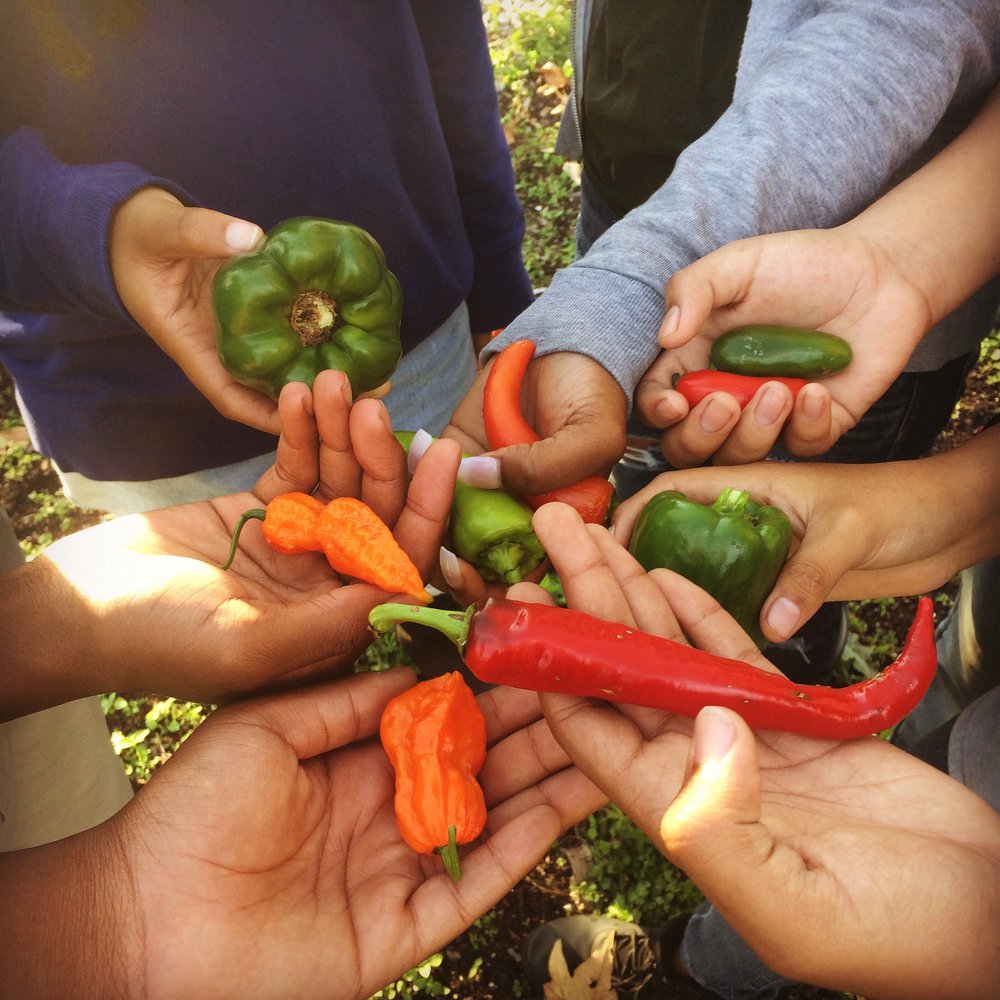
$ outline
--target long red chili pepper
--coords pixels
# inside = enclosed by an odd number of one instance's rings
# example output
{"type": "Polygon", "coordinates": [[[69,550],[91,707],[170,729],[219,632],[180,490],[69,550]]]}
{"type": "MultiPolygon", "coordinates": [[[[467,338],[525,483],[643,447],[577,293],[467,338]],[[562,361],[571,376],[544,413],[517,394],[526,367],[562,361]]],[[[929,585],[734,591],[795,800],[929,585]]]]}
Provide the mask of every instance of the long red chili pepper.
{"type": "MultiPolygon", "coordinates": [[[[521,387],[528,364],[534,352],[535,343],[527,339],[510,343],[492,362],[484,390],[483,412],[486,434],[491,450],[515,445],[535,443],[541,439],[523,416],[520,403],[521,387]]],[[[535,509],[550,501],[560,501],[574,507],[585,522],[602,523],[606,520],[614,489],[608,479],[595,475],[539,495],[524,496],[523,500],[535,509]]]]}
{"type": "Polygon", "coordinates": [[[736,711],[754,728],[794,732],[818,738],[847,740],[878,732],[899,723],[920,701],[936,671],[932,601],[922,596],[900,656],[874,678],[842,688],[796,684],[781,675],[569,609],[503,600],[491,600],[478,612],[473,605],[464,613],[393,604],[375,607],[369,619],[375,631],[384,631],[400,620],[429,625],[445,633],[456,643],[473,673],[482,680],[537,691],[556,692],[672,711],[692,718],[706,705],[720,705],[736,711]]]}
{"type": "Polygon", "coordinates": [[[807,380],[793,377],[754,376],[711,370],[700,370],[686,373],[674,379],[673,387],[684,396],[690,406],[693,407],[711,393],[719,391],[725,392],[735,397],[742,408],[746,407],[761,386],[768,382],[780,382],[790,389],[794,400],[802,388],[807,384],[807,380]]]}

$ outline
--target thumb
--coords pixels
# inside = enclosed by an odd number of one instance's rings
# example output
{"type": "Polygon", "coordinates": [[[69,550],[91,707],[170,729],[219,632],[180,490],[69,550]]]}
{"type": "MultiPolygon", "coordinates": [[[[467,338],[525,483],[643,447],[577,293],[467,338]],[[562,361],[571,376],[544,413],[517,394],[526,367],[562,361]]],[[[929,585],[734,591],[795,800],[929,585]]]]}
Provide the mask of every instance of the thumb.
{"type": "Polygon", "coordinates": [[[715,311],[739,303],[745,298],[753,277],[758,252],[752,241],[738,241],[727,245],[673,274],[665,287],[665,316],[658,334],[658,342],[664,348],[676,348],[690,341],[710,319],[715,311]]]}
{"type": "Polygon", "coordinates": [[[761,613],[761,627],[769,641],[778,642],[786,640],[814,615],[842,577],[858,560],[853,558],[842,533],[834,532],[824,537],[821,531],[812,526],[798,547],[785,563],[761,613]]]}
{"type": "Polygon", "coordinates": [[[773,837],[761,822],[761,786],[755,739],[749,728],[737,714],[725,708],[710,706],[701,710],[695,721],[690,757],[684,784],[662,818],[660,833],[666,853],[711,899],[739,898],[737,894],[759,877],[773,847],[773,837]]]}

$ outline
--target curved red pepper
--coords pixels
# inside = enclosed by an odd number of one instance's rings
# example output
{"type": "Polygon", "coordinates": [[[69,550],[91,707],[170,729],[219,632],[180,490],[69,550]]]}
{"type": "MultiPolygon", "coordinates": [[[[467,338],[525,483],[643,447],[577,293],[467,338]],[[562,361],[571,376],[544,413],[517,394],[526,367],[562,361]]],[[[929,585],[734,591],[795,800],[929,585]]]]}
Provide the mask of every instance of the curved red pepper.
{"type": "MultiPolygon", "coordinates": [[[[483,414],[487,439],[492,450],[515,445],[535,443],[541,439],[524,417],[520,405],[521,385],[535,346],[531,340],[521,340],[510,343],[492,362],[484,390],[483,414]]],[[[524,501],[535,510],[549,501],[559,501],[574,507],[585,522],[603,524],[607,517],[614,490],[609,480],[595,475],[539,495],[523,496],[524,501]]]]}
{"type": "Polygon", "coordinates": [[[713,392],[725,392],[737,399],[741,408],[745,408],[759,389],[767,382],[780,382],[791,390],[794,401],[800,391],[808,382],[804,379],[792,377],[754,376],[711,370],[700,370],[686,373],[674,379],[673,387],[684,396],[692,408],[713,392]]]}
{"type": "Polygon", "coordinates": [[[556,692],[666,710],[693,718],[706,705],[720,705],[738,712],[752,728],[794,732],[818,738],[845,740],[872,734],[897,724],[918,704],[934,676],[937,664],[931,599],[921,597],[901,655],[876,677],[842,688],[796,684],[781,675],[569,609],[503,600],[490,600],[480,612],[471,607],[464,615],[419,607],[380,605],[368,619],[376,630],[385,630],[400,620],[430,625],[443,631],[457,643],[471,671],[481,680],[537,691],[556,692]]]}

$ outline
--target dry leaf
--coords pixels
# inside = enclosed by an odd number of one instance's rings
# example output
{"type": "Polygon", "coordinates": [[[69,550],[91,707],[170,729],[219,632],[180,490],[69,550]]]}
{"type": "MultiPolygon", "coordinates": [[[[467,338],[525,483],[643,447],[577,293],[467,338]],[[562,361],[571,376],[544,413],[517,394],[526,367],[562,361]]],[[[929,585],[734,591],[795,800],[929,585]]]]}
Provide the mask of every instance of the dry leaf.
{"type": "Polygon", "coordinates": [[[549,982],[544,985],[544,1000],[617,1000],[617,993],[611,986],[611,977],[613,965],[613,953],[614,933],[609,931],[585,960],[579,964],[571,977],[565,958],[561,940],[557,940],[550,954],[548,966],[549,982]]]}
{"type": "Polygon", "coordinates": [[[549,61],[539,68],[539,72],[545,84],[554,90],[563,90],[567,88],[568,84],[568,80],[560,67],[553,62],[549,61]]]}

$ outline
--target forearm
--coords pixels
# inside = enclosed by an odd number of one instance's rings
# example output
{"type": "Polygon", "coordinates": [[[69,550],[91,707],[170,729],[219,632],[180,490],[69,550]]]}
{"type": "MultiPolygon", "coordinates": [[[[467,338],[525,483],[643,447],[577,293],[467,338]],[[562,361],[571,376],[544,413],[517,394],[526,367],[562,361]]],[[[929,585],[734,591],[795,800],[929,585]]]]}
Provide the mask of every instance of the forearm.
{"type": "Polygon", "coordinates": [[[926,297],[935,322],[953,310],[1000,270],[1000,91],[999,87],[967,129],[934,159],[843,228],[847,232],[864,237],[885,250],[896,266],[926,297]]]}
{"type": "Polygon", "coordinates": [[[89,607],[44,556],[39,556],[34,561],[8,573],[0,574],[0,605],[4,610],[4,625],[0,637],[0,722],[105,690],[90,669],[96,658],[87,652],[94,649],[92,630],[93,620],[89,607]]]}
{"type": "Polygon", "coordinates": [[[1000,62],[995,39],[1000,37],[1000,8],[982,2],[948,3],[917,0],[902,7],[855,3],[820,4],[818,14],[774,41],[747,67],[754,17],[765,18],[772,4],[753,5],[734,103],[707,133],[684,152],[666,183],[646,202],[602,236],[583,259],[558,274],[545,294],[487,350],[500,349],[508,340],[527,336],[538,342],[540,354],[564,349],[585,352],[609,369],[629,395],[658,352],[656,333],[663,316],[663,289],[672,273],[731,240],[763,233],[840,224],[878,196],[892,175],[925,141],[951,102],[974,99],[992,84],[1000,62]],[[941,46],[940,37],[949,37],[954,44],[941,46]]]}
{"type": "Polygon", "coordinates": [[[0,854],[0,942],[0,999],[17,1000],[28,997],[73,997],[82,1000],[110,1000],[144,994],[134,986],[141,967],[135,957],[129,955],[129,941],[138,949],[144,933],[127,898],[132,879],[123,847],[111,820],[92,830],[42,847],[0,854]]]}
{"type": "Polygon", "coordinates": [[[137,191],[151,185],[163,187],[189,205],[191,200],[171,182],[153,177],[139,167],[125,163],[92,164],[73,166],[58,162],[47,149],[40,133],[23,127],[0,140],[0,306],[15,310],[48,312],[80,310],[117,319],[129,318],[116,293],[108,252],[110,228],[115,209],[137,191]]]}

